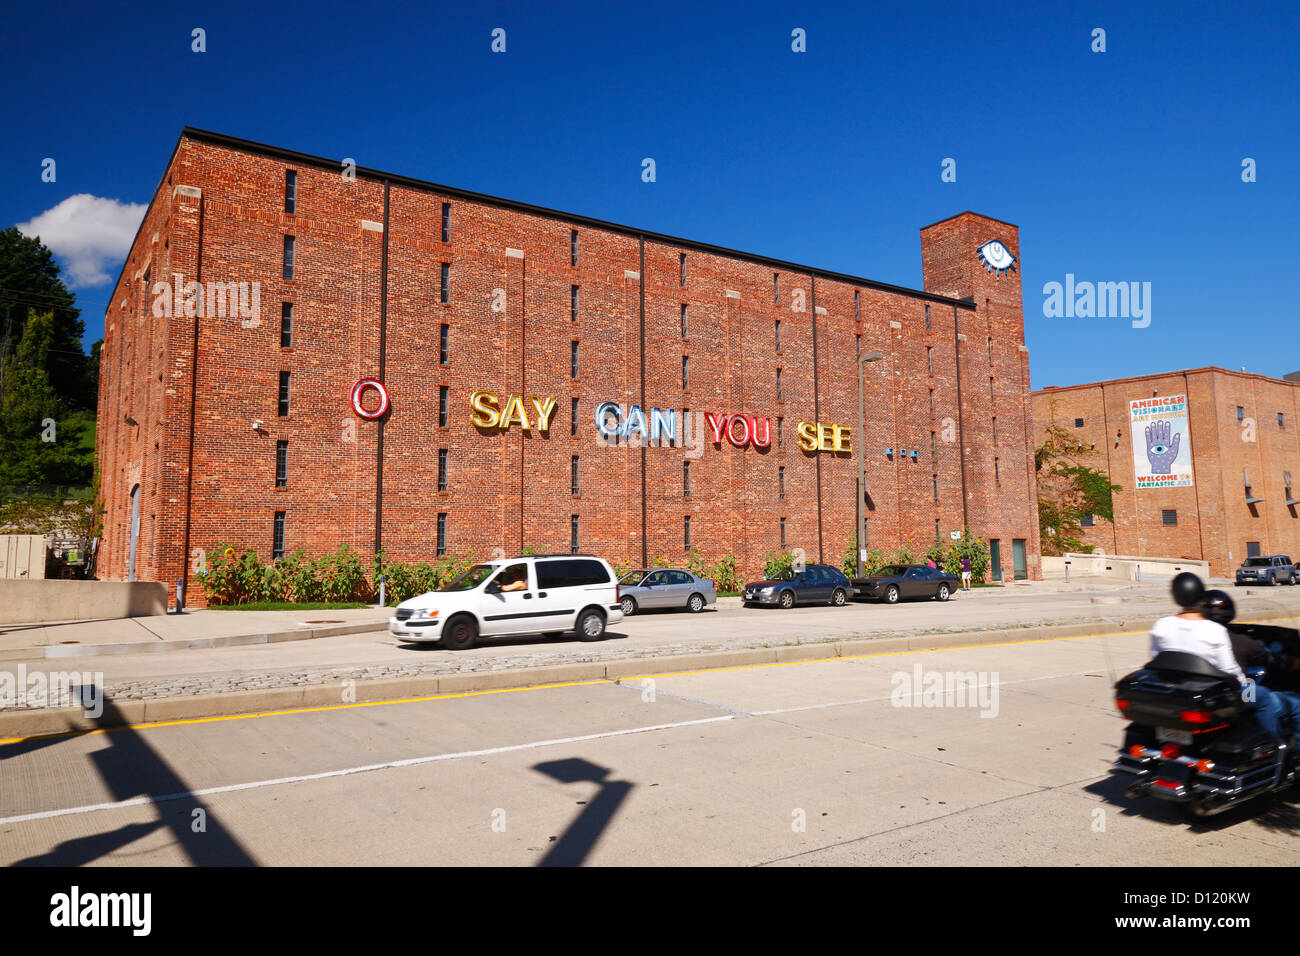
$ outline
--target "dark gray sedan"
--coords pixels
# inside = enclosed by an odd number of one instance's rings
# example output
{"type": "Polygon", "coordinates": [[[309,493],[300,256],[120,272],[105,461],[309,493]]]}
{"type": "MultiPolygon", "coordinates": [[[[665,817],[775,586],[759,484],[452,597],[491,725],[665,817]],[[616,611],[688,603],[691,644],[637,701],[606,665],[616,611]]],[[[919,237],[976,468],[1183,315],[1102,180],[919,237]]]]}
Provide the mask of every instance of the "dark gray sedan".
{"type": "Polygon", "coordinates": [[[625,616],[631,615],[641,610],[662,609],[685,609],[692,612],[702,611],[705,607],[716,603],[717,595],[713,582],[681,569],[643,569],[630,572],[620,579],[619,586],[622,609],[625,616]]]}
{"type": "Polygon", "coordinates": [[[959,586],[958,578],[940,569],[921,565],[894,565],[884,567],[872,574],[852,580],[855,596],[859,598],[895,603],[902,599],[925,598],[946,601],[959,586]]]}

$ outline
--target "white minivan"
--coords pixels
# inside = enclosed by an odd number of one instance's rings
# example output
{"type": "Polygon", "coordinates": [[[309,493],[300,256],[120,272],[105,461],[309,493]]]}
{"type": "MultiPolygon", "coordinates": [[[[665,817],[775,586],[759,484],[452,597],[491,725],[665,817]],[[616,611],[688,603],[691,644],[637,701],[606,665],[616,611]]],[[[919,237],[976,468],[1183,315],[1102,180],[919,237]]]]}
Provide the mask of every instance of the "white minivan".
{"type": "Polygon", "coordinates": [[[607,624],[620,622],[623,615],[616,575],[606,560],[589,555],[537,555],[479,563],[439,590],[423,594],[400,603],[389,623],[389,632],[406,642],[442,642],[445,647],[459,650],[474,647],[480,637],[541,633],[549,638],[574,630],[582,641],[602,638],[607,624]]]}

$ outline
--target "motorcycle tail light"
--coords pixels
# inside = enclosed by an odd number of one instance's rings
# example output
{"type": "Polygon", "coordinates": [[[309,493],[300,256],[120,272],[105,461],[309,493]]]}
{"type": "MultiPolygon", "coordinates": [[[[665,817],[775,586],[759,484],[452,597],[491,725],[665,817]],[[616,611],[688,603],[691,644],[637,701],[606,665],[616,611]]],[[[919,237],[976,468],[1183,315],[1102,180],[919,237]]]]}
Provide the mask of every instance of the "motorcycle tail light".
{"type": "Polygon", "coordinates": [[[1208,759],[1201,759],[1195,764],[1195,768],[1198,772],[1205,773],[1213,770],[1215,765],[1213,761],[1208,759]]]}
{"type": "Polygon", "coordinates": [[[1208,711],[1200,711],[1184,710],[1179,713],[1182,720],[1187,723],[1205,724],[1211,721],[1213,715],[1208,711]]]}
{"type": "Polygon", "coordinates": [[[1131,706],[1131,702],[1125,699],[1117,698],[1115,703],[1118,709],[1122,712],[1127,712],[1131,706]]]}
{"type": "Polygon", "coordinates": [[[1140,744],[1135,744],[1130,746],[1128,751],[1130,755],[1136,758],[1140,758],[1146,756],[1146,748],[1140,744]]]}
{"type": "Polygon", "coordinates": [[[1173,759],[1182,755],[1182,750],[1177,744],[1167,743],[1162,746],[1161,754],[1163,759],[1173,759]]]}

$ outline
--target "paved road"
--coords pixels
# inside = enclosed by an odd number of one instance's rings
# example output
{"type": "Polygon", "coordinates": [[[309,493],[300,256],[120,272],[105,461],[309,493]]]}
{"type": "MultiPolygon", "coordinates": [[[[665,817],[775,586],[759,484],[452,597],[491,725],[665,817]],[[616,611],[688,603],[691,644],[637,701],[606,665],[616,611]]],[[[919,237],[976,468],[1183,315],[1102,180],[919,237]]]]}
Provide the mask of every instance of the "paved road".
{"type": "MultiPolygon", "coordinates": [[[[120,699],[168,697],[295,684],[320,684],[378,677],[455,673],[601,660],[636,658],[813,642],[989,629],[1020,628],[1043,624],[1093,624],[1100,632],[1144,629],[1170,608],[1166,583],[1139,586],[1100,584],[1066,586],[1040,583],[1004,589],[981,589],[957,595],[949,602],[919,601],[897,605],[855,604],[842,608],[800,607],[792,610],[724,608],[698,614],[654,613],[635,615],[612,628],[606,641],[585,644],[571,635],[553,640],[537,637],[495,639],[467,653],[444,650],[440,645],[405,645],[383,631],[305,641],[153,654],[143,653],[26,662],[28,671],[69,669],[102,673],[102,685],[120,699]]],[[[1287,608],[1300,615],[1300,588],[1251,589],[1234,591],[1242,616],[1287,608]]],[[[0,669],[14,669],[18,663],[5,662],[0,669]]]]}
{"type": "Polygon", "coordinates": [[[1146,658],[1143,638],[1093,637],[661,676],[653,684],[604,682],[141,728],[0,746],[0,864],[471,864],[738,865],[901,864],[1191,865],[1300,864],[1300,803],[1285,802],[1190,827],[1160,805],[1132,813],[1105,772],[1123,728],[1111,705],[1110,681],[1146,658]],[[890,700],[900,674],[912,675],[974,671],[986,691],[978,706],[900,707],[890,700]]]}

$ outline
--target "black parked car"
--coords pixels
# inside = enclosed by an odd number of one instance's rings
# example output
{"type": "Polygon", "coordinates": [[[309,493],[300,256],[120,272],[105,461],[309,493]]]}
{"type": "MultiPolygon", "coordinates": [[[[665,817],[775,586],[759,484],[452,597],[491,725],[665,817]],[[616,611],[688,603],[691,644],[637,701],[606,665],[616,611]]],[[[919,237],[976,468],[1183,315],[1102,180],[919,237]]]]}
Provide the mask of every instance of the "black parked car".
{"type": "Polygon", "coordinates": [[[852,592],[852,586],[848,578],[837,569],[823,565],[806,565],[803,571],[791,572],[789,578],[748,583],[743,587],[742,598],[745,606],[762,605],[790,608],[797,603],[827,603],[837,606],[844,606],[852,592]]]}
{"type": "Polygon", "coordinates": [[[944,602],[959,586],[959,578],[942,570],[924,565],[893,565],[884,567],[871,575],[854,579],[852,583],[856,597],[893,603],[905,598],[932,598],[944,602]]]}

